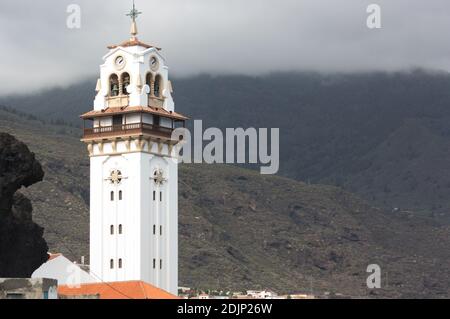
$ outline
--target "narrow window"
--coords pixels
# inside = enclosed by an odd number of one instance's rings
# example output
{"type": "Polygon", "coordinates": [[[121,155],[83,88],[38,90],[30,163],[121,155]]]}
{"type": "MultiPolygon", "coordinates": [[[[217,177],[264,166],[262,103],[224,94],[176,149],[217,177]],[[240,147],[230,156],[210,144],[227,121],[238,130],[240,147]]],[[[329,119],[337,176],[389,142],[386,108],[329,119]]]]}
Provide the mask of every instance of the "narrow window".
{"type": "Polygon", "coordinates": [[[160,259],[160,269],[162,269],[162,259],[160,259]]]}
{"type": "Polygon", "coordinates": [[[151,96],[153,91],[152,88],[152,81],[153,83],[152,74],[150,73],[148,73],[146,77],[146,83],[149,87],[150,88],[149,95],[151,96]]]}
{"type": "Polygon", "coordinates": [[[110,234],[113,235],[114,233],[114,227],[112,224],[110,227],[110,234]]]}
{"type": "Polygon", "coordinates": [[[160,116],[155,116],[157,115],[153,116],[153,125],[157,127],[161,125],[161,120],[160,116]]]}
{"type": "Polygon", "coordinates": [[[122,224],[120,224],[119,227],[119,234],[122,234],[122,224]]]}
{"type": "Polygon", "coordinates": [[[110,269],[113,269],[114,267],[114,260],[112,259],[110,259],[110,269]]]}
{"type": "Polygon", "coordinates": [[[122,200],[122,192],[120,189],[119,194],[119,200],[122,200]]]}
{"type": "Polygon", "coordinates": [[[162,225],[160,225],[160,234],[162,237],[162,225]]]}
{"type": "Polygon", "coordinates": [[[156,198],[156,191],[153,191],[153,199],[155,202],[156,198]]]}
{"type": "Polygon", "coordinates": [[[160,201],[162,201],[162,192],[160,192],[160,201]]]}
{"type": "Polygon", "coordinates": [[[156,97],[161,97],[161,95],[162,79],[160,75],[157,75],[155,79],[154,86],[154,90],[153,90],[155,98],[156,97]]]}
{"type": "Polygon", "coordinates": [[[119,94],[119,80],[117,75],[116,74],[112,74],[110,77],[110,90],[109,95],[113,97],[118,96],[119,94]]]}
{"type": "Polygon", "coordinates": [[[156,232],[156,225],[153,225],[153,233],[155,236],[156,232]]]}
{"type": "Polygon", "coordinates": [[[127,88],[130,84],[130,78],[129,74],[125,72],[125,73],[122,74],[121,79],[122,85],[121,90],[122,88],[122,94],[127,95],[130,93],[127,90],[127,88]]]}
{"type": "Polygon", "coordinates": [[[122,266],[122,259],[119,259],[118,264],[118,266],[121,270],[122,266]]]}
{"type": "Polygon", "coordinates": [[[114,193],[112,190],[110,193],[110,200],[113,201],[114,201],[114,193]]]}
{"type": "Polygon", "coordinates": [[[153,259],[153,269],[157,268],[156,267],[156,259],[153,259]]]}

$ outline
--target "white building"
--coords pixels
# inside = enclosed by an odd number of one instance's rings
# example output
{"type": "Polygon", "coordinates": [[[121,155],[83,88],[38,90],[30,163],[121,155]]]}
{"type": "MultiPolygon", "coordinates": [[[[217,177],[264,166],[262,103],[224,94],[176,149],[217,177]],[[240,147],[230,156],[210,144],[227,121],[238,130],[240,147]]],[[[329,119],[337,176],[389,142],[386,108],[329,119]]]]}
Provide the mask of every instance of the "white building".
{"type": "Polygon", "coordinates": [[[278,295],[274,292],[270,290],[267,289],[265,290],[260,291],[256,290],[248,290],[246,295],[256,299],[269,299],[276,298],[278,295]]]}
{"type": "Polygon", "coordinates": [[[109,282],[119,281],[142,280],[176,295],[178,284],[178,170],[176,158],[178,140],[171,140],[172,129],[184,125],[186,117],[175,112],[171,84],[168,77],[168,68],[159,48],[140,42],[137,38],[136,18],[139,13],[133,8],[130,14],[132,18],[131,38],[126,42],[108,47],[109,51],[103,58],[104,62],[100,67],[100,76],[98,80],[93,110],[82,115],[83,119],[92,125],[85,126],[82,141],[86,143],[90,158],[90,270],[93,277],[109,282]]]}
{"type": "Polygon", "coordinates": [[[33,273],[31,277],[32,279],[45,278],[56,279],[59,285],[76,285],[88,283],[92,283],[97,281],[97,279],[93,277],[87,272],[80,268],[80,266],[72,262],[61,254],[51,255],[48,261],[43,264],[37,269],[33,273]]]}

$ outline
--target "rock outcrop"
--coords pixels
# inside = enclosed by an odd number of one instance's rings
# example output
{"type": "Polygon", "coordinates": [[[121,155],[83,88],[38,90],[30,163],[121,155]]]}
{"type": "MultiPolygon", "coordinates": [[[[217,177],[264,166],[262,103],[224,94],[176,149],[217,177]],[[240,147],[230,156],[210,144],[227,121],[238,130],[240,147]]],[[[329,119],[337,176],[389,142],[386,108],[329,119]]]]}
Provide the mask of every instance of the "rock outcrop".
{"type": "Polygon", "coordinates": [[[32,204],[23,194],[17,191],[23,186],[27,187],[42,180],[44,175],[41,165],[35,158],[34,154],[30,152],[27,146],[8,134],[0,133],[0,277],[30,277],[33,271],[46,261],[48,248],[43,236],[43,228],[34,223],[32,219],[32,204]]]}

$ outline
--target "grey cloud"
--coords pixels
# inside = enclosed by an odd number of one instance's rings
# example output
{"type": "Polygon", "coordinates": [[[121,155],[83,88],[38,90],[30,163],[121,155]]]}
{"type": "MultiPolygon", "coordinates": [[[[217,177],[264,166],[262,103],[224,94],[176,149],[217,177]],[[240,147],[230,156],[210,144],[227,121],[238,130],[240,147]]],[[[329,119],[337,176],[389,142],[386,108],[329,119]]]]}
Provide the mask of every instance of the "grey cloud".
{"type": "MultiPolygon", "coordinates": [[[[172,74],[180,76],[206,72],[211,73],[230,73],[259,74],[275,71],[308,70],[325,72],[332,71],[348,72],[374,70],[395,70],[417,67],[447,70],[450,66],[450,47],[446,31],[450,29],[450,3],[446,0],[296,0],[155,0],[149,1],[137,0],[136,4],[143,13],[138,20],[141,40],[162,47],[170,65],[172,74]],[[371,2],[381,5],[383,29],[370,31],[366,26],[366,8],[371,2]]],[[[1,80],[0,94],[11,93],[24,93],[46,87],[71,84],[86,77],[96,75],[107,45],[119,43],[128,38],[130,22],[125,13],[129,10],[131,1],[107,0],[45,0],[35,1],[16,0],[0,2],[1,80]],[[79,31],[66,28],[66,8],[70,3],[80,4],[82,11],[82,27],[79,31]]]]}

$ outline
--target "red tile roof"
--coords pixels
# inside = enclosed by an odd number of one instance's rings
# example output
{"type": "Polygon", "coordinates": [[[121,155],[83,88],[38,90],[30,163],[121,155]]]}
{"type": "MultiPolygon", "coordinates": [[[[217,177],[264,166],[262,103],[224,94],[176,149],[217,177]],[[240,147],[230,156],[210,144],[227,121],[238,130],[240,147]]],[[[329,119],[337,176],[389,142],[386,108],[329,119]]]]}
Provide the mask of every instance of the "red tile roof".
{"type": "Polygon", "coordinates": [[[48,256],[48,261],[51,260],[52,260],[60,256],[62,256],[62,254],[60,253],[51,253],[49,252],[47,253],[49,257],[48,256]]]}
{"type": "Polygon", "coordinates": [[[174,119],[181,120],[187,120],[187,117],[179,113],[165,110],[164,108],[147,106],[136,106],[132,107],[112,107],[99,111],[92,111],[82,114],[81,118],[85,119],[89,119],[97,117],[116,115],[118,114],[137,113],[139,112],[148,113],[174,119]]]}
{"type": "Polygon", "coordinates": [[[112,45],[108,46],[108,49],[114,49],[118,47],[125,47],[136,46],[140,46],[146,48],[154,48],[158,50],[161,50],[161,48],[151,45],[146,44],[136,39],[132,39],[127,41],[126,41],[118,45],[112,45]]]}
{"type": "Polygon", "coordinates": [[[70,288],[69,286],[65,285],[58,286],[58,294],[66,296],[99,295],[101,299],[179,299],[179,297],[142,281],[127,281],[123,282],[97,283],[81,284],[79,288],[70,288]]]}

